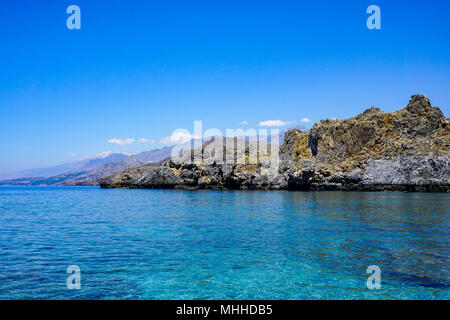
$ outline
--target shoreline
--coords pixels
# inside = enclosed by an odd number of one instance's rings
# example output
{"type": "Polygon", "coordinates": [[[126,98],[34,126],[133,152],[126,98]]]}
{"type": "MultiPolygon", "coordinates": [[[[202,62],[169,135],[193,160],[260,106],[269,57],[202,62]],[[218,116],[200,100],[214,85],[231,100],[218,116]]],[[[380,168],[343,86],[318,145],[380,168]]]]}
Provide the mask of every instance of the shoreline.
{"type": "Polygon", "coordinates": [[[282,146],[275,143],[271,146],[267,141],[250,143],[244,139],[221,137],[212,137],[200,147],[195,147],[179,156],[169,158],[156,165],[149,165],[127,169],[117,174],[99,179],[101,188],[202,189],[283,190],[305,190],[446,192],[450,192],[450,119],[446,118],[438,107],[433,107],[426,95],[413,95],[406,107],[397,111],[387,113],[378,108],[371,107],[354,117],[342,120],[328,119],[316,122],[309,132],[292,129],[286,132],[282,146]]]}

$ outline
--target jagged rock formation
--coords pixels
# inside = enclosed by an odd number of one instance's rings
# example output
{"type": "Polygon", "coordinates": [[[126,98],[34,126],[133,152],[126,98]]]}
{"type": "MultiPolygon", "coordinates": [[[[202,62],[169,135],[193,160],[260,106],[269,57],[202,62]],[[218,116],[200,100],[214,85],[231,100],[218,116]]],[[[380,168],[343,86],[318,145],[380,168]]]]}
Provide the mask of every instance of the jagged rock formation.
{"type": "Polygon", "coordinates": [[[166,160],[159,166],[146,166],[127,170],[99,181],[102,188],[190,188],[278,190],[348,190],[441,191],[448,192],[450,188],[450,122],[437,107],[432,107],[428,98],[424,95],[413,95],[406,108],[390,113],[384,112],[377,108],[372,107],[355,117],[343,120],[323,120],[316,123],[307,134],[295,128],[287,132],[282,146],[262,146],[260,141],[256,147],[245,141],[245,150],[239,162],[235,139],[215,140],[204,144],[202,148],[186,153],[178,161],[166,160]],[[201,161],[193,162],[195,156],[201,157],[201,161]],[[222,161],[231,157],[234,161],[222,161]],[[224,153],[216,153],[223,148],[224,153]]]}

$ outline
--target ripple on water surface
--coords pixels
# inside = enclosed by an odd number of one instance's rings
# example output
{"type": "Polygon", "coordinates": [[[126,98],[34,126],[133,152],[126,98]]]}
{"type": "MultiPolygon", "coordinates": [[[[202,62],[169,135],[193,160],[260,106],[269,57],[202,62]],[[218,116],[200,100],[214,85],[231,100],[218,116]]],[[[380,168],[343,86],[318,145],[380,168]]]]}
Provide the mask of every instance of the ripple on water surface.
{"type": "Polygon", "coordinates": [[[105,190],[89,187],[0,187],[0,299],[392,299],[446,299],[450,298],[449,243],[449,195],[440,193],[253,192],[225,191],[137,190],[105,190]],[[66,285],[68,265],[78,265],[81,269],[82,290],[67,290],[66,285]],[[382,272],[381,290],[368,290],[366,268],[371,265],[378,265],[382,272]]]}

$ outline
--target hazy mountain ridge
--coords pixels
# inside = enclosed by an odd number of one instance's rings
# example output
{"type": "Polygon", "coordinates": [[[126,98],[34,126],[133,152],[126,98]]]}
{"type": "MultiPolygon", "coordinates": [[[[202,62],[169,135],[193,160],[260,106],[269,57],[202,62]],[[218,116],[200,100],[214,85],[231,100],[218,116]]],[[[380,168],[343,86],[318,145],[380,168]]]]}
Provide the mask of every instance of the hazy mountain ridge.
{"type": "Polygon", "coordinates": [[[48,178],[59,175],[65,173],[78,171],[83,170],[98,168],[102,166],[107,163],[120,161],[129,156],[128,154],[116,152],[105,152],[86,158],[84,158],[59,165],[49,167],[30,169],[21,171],[16,174],[11,174],[8,180],[18,179],[25,178],[48,178]]]}
{"type": "Polygon", "coordinates": [[[53,167],[48,168],[34,169],[22,172],[25,174],[29,173],[30,175],[13,179],[8,179],[0,181],[0,185],[98,185],[98,179],[121,171],[126,169],[140,166],[154,162],[158,162],[170,156],[170,153],[173,147],[165,147],[161,149],[156,149],[139,153],[134,155],[130,155],[122,153],[116,153],[110,152],[102,154],[98,157],[90,158],[75,162],[68,163],[53,167]],[[58,174],[47,176],[35,176],[41,173],[51,173],[58,172],[58,174]]]}

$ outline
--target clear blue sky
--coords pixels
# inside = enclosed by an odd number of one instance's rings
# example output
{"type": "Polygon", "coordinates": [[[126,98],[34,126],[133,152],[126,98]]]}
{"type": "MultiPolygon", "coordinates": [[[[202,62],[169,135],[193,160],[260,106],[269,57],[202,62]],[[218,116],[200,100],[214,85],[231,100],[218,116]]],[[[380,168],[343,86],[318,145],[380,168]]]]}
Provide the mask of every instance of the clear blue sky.
{"type": "Polygon", "coordinates": [[[425,93],[448,117],[450,98],[450,1],[444,1],[260,1],[97,1],[93,0],[45,1],[14,0],[0,2],[0,123],[1,142],[0,174],[25,168],[46,166],[72,160],[71,153],[84,156],[108,150],[128,152],[136,152],[162,146],[160,140],[177,128],[192,129],[194,120],[202,120],[206,128],[237,128],[239,122],[246,120],[250,127],[257,127],[259,121],[270,120],[297,121],[305,117],[315,121],[329,117],[343,118],[355,115],[372,105],[391,111],[404,107],[413,93],[425,93]],[[66,25],[66,7],[75,3],[81,7],[82,30],[67,30],[66,25]],[[365,9],[372,4],[381,6],[382,30],[367,30],[365,9]],[[157,143],[136,143],[124,146],[107,143],[111,138],[153,139],[157,143]]]}

